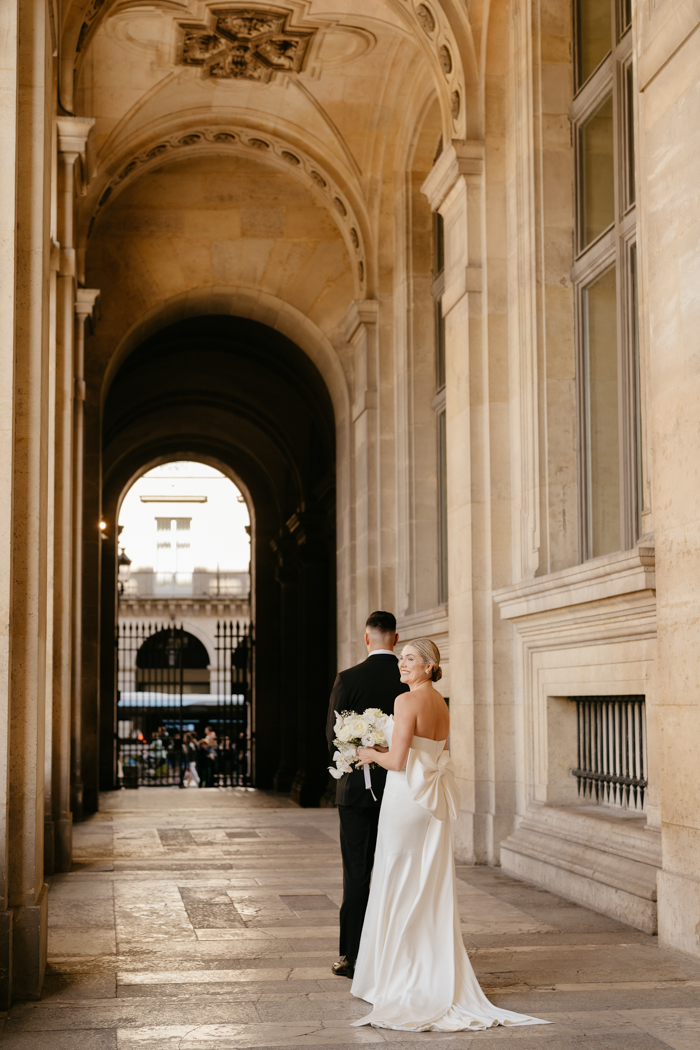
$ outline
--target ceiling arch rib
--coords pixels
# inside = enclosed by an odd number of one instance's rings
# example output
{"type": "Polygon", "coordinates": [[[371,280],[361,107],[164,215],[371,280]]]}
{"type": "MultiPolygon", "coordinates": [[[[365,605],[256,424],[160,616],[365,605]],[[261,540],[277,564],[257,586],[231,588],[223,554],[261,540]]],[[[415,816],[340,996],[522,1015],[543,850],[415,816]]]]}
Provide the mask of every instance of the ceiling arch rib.
{"type": "MultiPolygon", "coordinates": [[[[467,83],[462,52],[448,15],[439,0],[386,0],[398,11],[411,27],[415,38],[419,41],[428,58],[433,74],[433,80],[441,106],[443,119],[443,134],[446,140],[467,138],[467,83]]],[[[467,49],[467,65],[472,67],[474,52],[470,45],[467,49]]]]}
{"type": "Polygon", "coordinates": [[[154,135],[139,148],[125,151],[120,162],[115,157],[108,169],[95,178],[82,204],[79,225],[80,250],[85,249],[98,215],[116,198],[123,189],[144,174],[163,165],[197,153],[247,155],[271,164],[302,183],[320,200],[335,222],[342,235],[352,262],[356,298],[365,298],[372,282],[368,273],[368,256],[366,244],[368,226],[367,217],[358,210],[347,190],[323,163],[280,136],[238,125],[195,122],[189,127],[182,128],[167,135],[154,135]]]}
{"type": "MultiPolygon", "coordinates": [[[[172,66],[199,66],[204,74],[219,78],[237,77],[266,80],[270,76],[287,76],[315,63],[310,60],[314,42],[304,38],[326,28],[340,27],[342,19],[351,19],[359,24],[381,21],[381,9],[399,16],[399,24],[406,27],[425,55],[432,71],[436,92],[441,102],[445,137],[463,139],[467,136],[468,110],[476,75],[477,56],[465,8],[451,0],[378,0],[348,4],[348,12],[312,14],[313,3],[306,0],[286,0],[285,4],[243,3],[232,0],[227,4],[179,3],[174,0],[151,0],[149,8],[156,7],[172,15],[175,44],[172,66]],[[228,17],[276,15],[286,20],[280,40],[261,50],[256,62],[245,60],[251,68],[243,72],[243,63],[235,48],[235,35],[222,24],[228,17]],[[295,52],[284,50],[292,44],[295,52]],[[291,39],[284,39],[284,28],[291,39]]],[[[142,6],[138,0],[82,0],[72,4],[67,11],[62,37],[62,102],[71,111],[73,106],[75,76],[96,32],[113,12],[142,6]]]]}

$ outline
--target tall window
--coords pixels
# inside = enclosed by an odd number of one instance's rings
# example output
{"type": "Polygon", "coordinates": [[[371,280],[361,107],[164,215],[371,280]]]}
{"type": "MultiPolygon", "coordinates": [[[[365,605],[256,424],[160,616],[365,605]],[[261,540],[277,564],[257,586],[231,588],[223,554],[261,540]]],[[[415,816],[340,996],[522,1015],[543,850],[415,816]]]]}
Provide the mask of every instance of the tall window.
{"type": "Polygon", "coordinates": [[[629,0],[574,0],[575,94],[572,111],[574,133],[576,213],[575,260],[572,272],[575,287],[578,364],[580,529],[582,561],[632,547],[640,534],[642,502],[637,305],[636,228],[631,7],[629,0]]]}
{"type": "Polygon", "coordinates": [[[434,278],[432,288],[434,303],[436,393],[433,404],[436,412],[438,461],[437,466],[438,494],[438,587],[440,604],[446,604],[448,599],[447,522],[446,443],[445,389],[446,376],[445,369],[445,324],[442,312],[442,297],[444,290],[444,228],[442,216],[435,212],[433,219],[433,268],[434,278]]]}
{"type": "Polygon", "coordinates": [[[162,575],[192,572],[190,538],[191,518],[174,518],[156,517],[157,535],[157,573],[162,575]]]}

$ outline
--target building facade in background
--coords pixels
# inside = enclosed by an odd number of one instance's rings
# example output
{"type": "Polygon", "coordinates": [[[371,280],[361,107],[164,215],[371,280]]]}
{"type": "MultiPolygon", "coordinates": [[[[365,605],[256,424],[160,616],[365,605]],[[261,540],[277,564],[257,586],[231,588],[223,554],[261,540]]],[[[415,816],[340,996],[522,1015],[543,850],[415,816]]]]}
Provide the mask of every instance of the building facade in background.
{"type": "Polygon", "coordinates": [[[396,611],[402,640],[429,634],[442,650],[463,806],[454,832],[462,860],[490,864],[658,935],[663,943],[700,956],[700,631],[699,314],[700,40],[697,8],[683,0],[464,3],[454,0],[290,0],[277,4],[92,0],[9,0],[0,9],[3,210],[0,216],[0,442],[0,716],[2,720],[0,966],[4,1000],[39,996],[45,966],[47,875],[71,867],[71,823],[98,809],[100,791],[116,790],[119,689],[114,648],[119,619],[178,615],[204,636],[206,619],[243,606],[235,587],[250,573],[252,735],[256,786],[289,792],[300,805],[319,805],[327,786],[323,714],[336,669],[361,659],[364,618],[377,607],[396,611]],[[250,517],[251,567],[194,554],[206,478],[173,502],[172,478],[151,471],[173,462],[200,463],[234,481],[250,517]],[[151,525],[151,553],[138,552],[125,530],[120,572],[120,513],[130,499],[151,525]]]}

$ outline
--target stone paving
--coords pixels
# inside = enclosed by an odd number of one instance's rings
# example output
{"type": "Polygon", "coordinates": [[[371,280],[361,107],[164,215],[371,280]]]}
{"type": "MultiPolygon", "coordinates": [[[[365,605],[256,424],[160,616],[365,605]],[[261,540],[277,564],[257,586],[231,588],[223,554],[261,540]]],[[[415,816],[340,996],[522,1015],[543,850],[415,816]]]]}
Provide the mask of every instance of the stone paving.
{"type": "Polygon", "coordinates": [[[453,1034],[412,1034],[348,1027],[368,1007],[350,996],[350,981],[332,976],[329,966],[336,957],[341,878],[336,810],[299,810],[285,799],[252,791],[143,789],[104,796],[102,812],[75,828],[76,870],[51,880],[49,962],[42,1001],[14,1005],[0,1036],[3,1050],[231,1050],[241,1048],[325,1047],[342,1050],[362,1044],[391,1044],[392,1050],[407,1050],[426,1043],[465,1050],[512,1042],[516,1050],[700,1050],[700,963],[660,949],[656,939],[484,867],[458,866],[460,900],[465,942],[484,990],[499,1005],[548,1018],[553,1026],[453,1034]]]}

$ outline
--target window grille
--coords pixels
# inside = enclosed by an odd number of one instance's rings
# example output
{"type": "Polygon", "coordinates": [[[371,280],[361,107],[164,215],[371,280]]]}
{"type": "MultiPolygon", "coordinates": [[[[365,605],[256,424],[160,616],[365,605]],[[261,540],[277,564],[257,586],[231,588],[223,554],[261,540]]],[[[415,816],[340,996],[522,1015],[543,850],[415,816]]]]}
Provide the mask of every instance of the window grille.
{"type": "Polygon", "coordinates": [[[630,810],[644,811],[647,785],[645,695],[639,695],[569,697],[577,706],[577,767],[570,772],[577,778],[579,796],[597,803],[630,810]]]}

